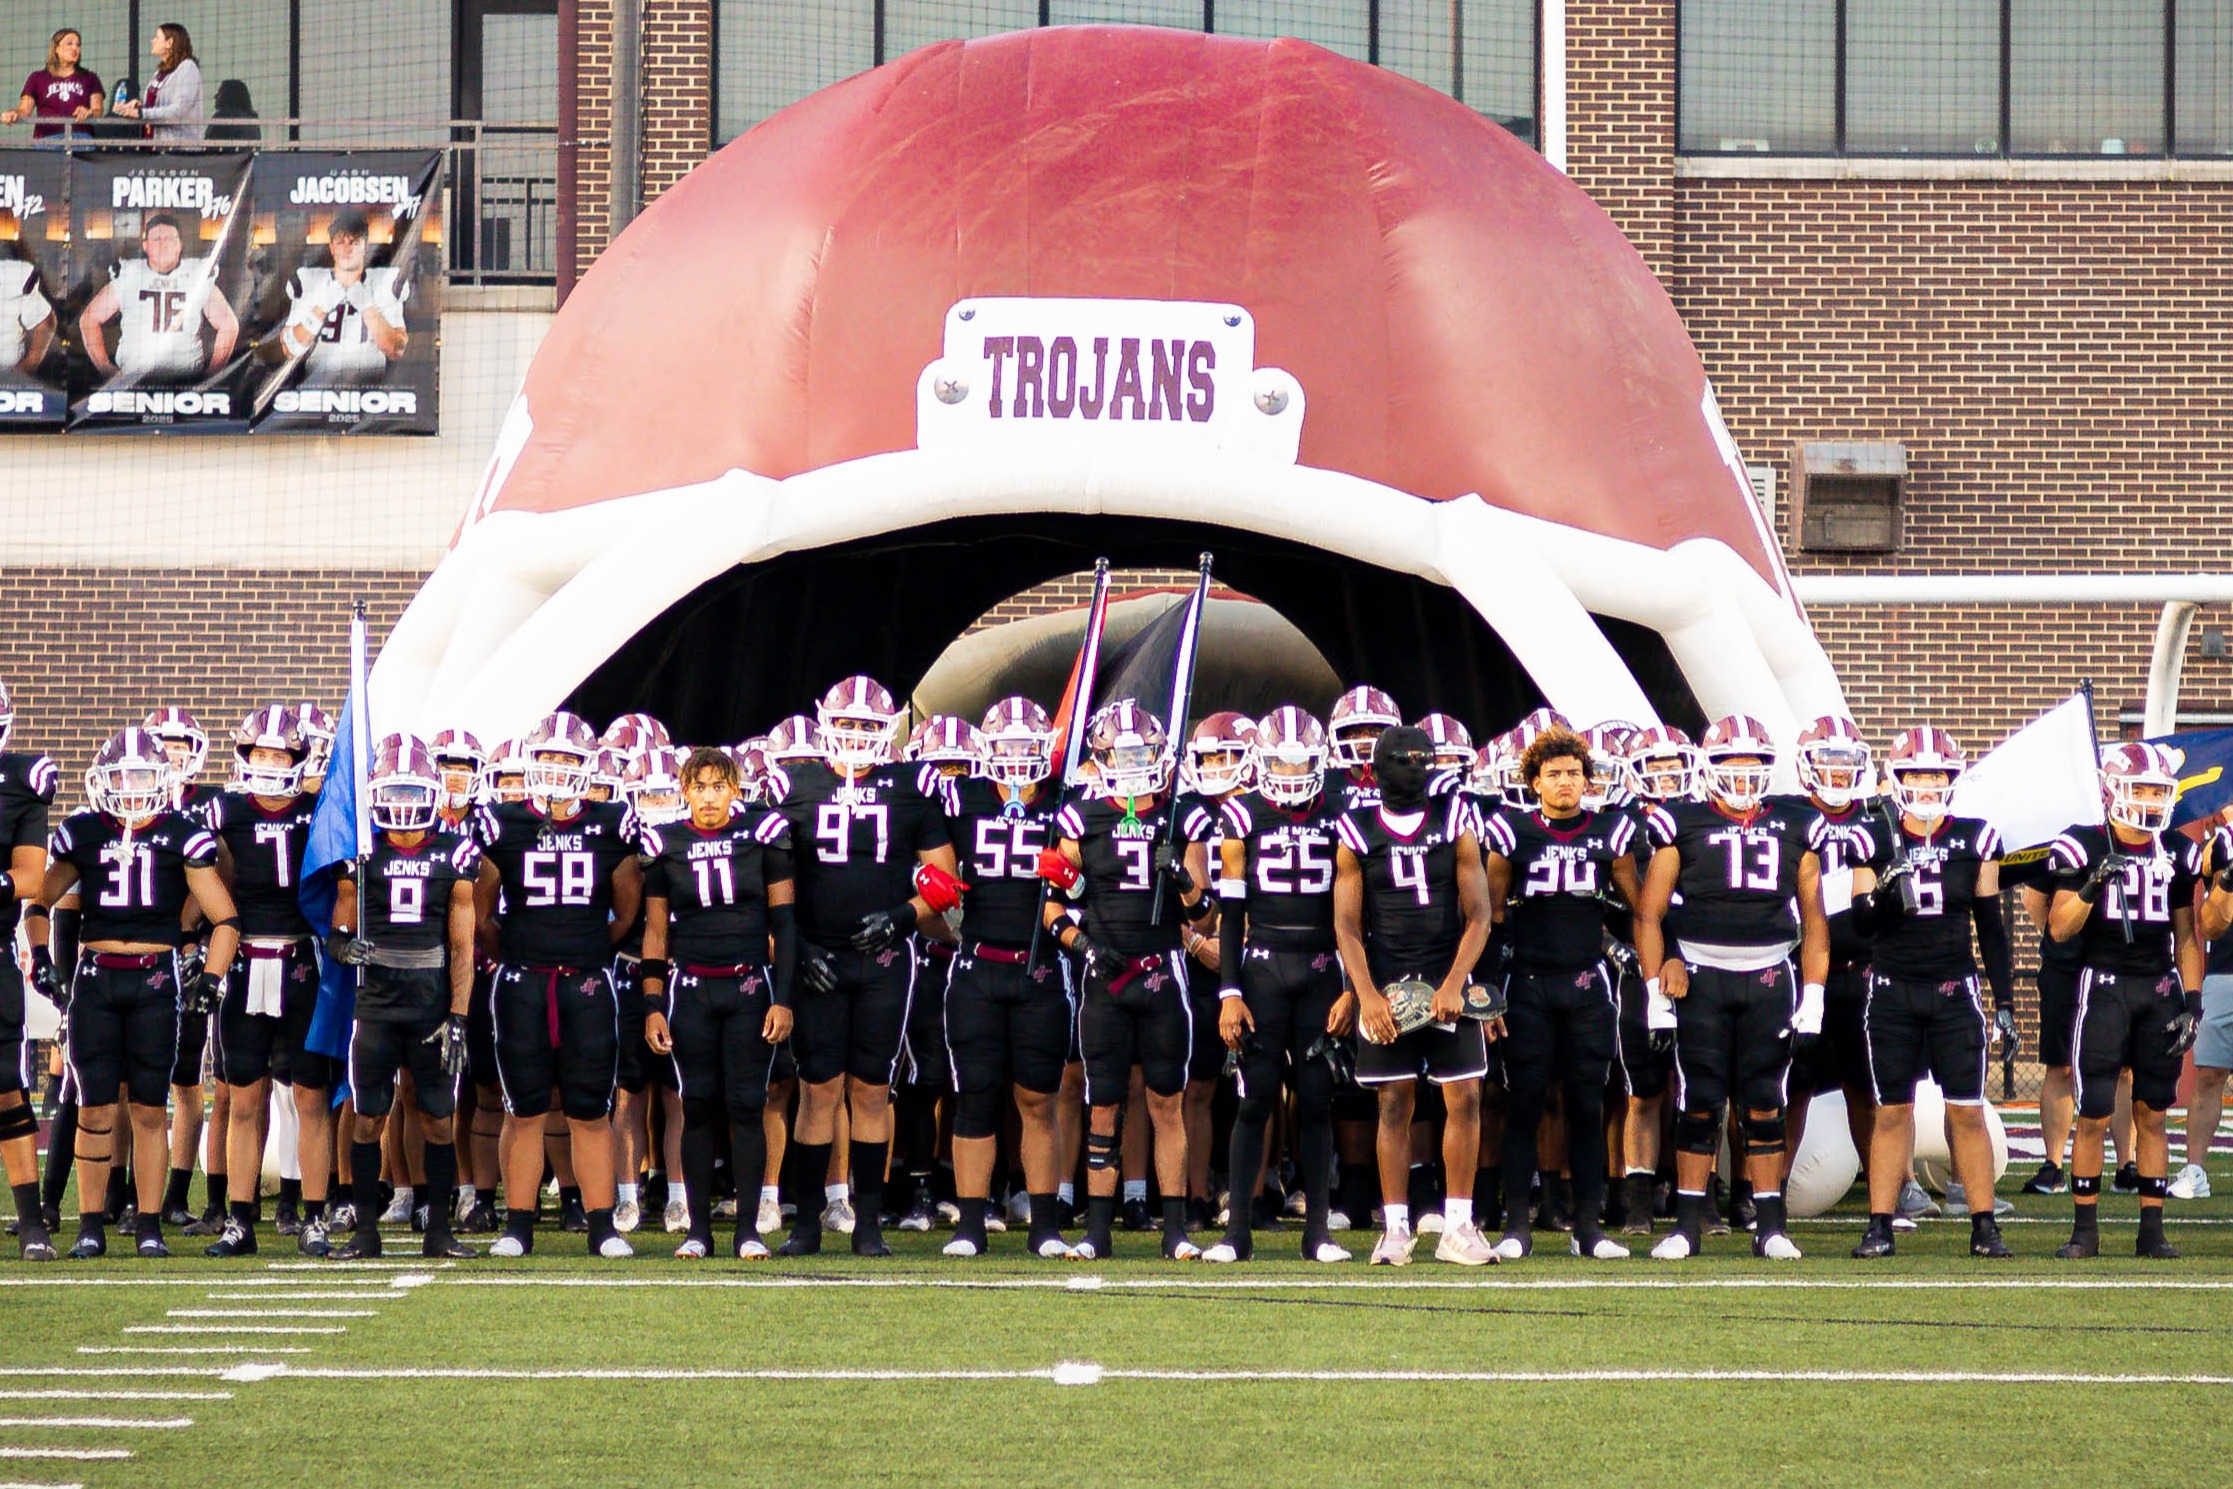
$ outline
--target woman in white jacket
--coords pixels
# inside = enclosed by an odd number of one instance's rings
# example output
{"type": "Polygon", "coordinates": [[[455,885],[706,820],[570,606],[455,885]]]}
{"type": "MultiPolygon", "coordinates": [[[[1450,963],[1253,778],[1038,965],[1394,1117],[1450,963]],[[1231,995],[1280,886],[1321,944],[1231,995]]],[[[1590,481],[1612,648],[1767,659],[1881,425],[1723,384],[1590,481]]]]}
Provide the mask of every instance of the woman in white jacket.
{"type": "Polygon", "coordinates": [[[141,100],[119,102],[113,111],[121,117],[141,119],[149,125],[150,138],[162,143],[196,142],[202,140],[204,111],[201,76],[187,28],[175,23],[164,23],[157,28],[150,48],[158,67],[141,100]]]}

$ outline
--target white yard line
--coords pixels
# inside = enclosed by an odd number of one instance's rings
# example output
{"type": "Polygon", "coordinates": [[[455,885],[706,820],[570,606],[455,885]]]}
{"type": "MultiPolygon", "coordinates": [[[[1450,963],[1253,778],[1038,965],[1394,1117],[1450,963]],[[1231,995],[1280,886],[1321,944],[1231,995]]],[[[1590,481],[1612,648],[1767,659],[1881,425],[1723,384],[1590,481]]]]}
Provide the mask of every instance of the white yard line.
{"type": "Polygon", "coordinates": [[[166,1310],[166,1316],[177,1318],[307,1318],[316,1319],[371,1318],[379,1316],[376,1310],[262,1308],[254,1309],[205,1309],[185,1308],[166,1310]]]}
{"type": "Polygon", "coordinates": [[[336,1276],[359,1272],[388,1271],[421,1272],[431,1270],[447,1270],[458,1266],[454,1261],[413,1260],[371,1260],[342,1262],[317,1260],[266,1263],[266,1269],[274,1271],[317,1271],[336,1276]]]}
{"type": "Polygon", "coordinates": [[[345,1325],[270,1326],[262,1325],[130,1325],[121,1331],[128,1335],[146,1334],[215,1335],[338,1335],[348,1332],[345,1325]]]}
{"type": "Polygon", "coordinates": [[[393,1300],[397,1293],[391,1289],[375,1291],[309,1291],[274,1293],[212,1291],[205,1295],[209,1300],[218,1301],[286,1303],[316,1301],[380,1302],[393,1300]]]}
{"type": "Polygon", "coordinates": [[[311,1346],[288,1346],[233,1344],[211,1344],[205,1345],[153,1346],[78,1346],[76,1352],[83,1355],[194,1355],[217,1354],[306,1354],[314,1352],[311,1346]]]}
{"type": "Polygon", "coordinates": [[[22,1481],[0,1481],[0,1489],[86,1489],[82,1482],[44,1482],[22,1481]]]}
{"type": "Polygon", "coordinates": [[[77,1417],[0,1417],[0,1428],[70,1428],[93,1429],[169,1430],[189,1428],[194,1425],[193,1419],[184,1417],[150,1418],[81,1416],[77,1417]]]}
{"type": "Polygon", "coordinates": [[[145,1391],[127,1390],[103,1391],[64,1389],[0,1389],[0,1400],[141,1401],[221,1401],[231,1399],[232,1393],[227,1391],[145,1391]]]}
{"type": "MultiPolygon", "coordinates": [[[[1093,1273],[1037,1277],[844,1277],[840,1276],[646,1277],[503,1275],[479,1274],[444,1277],[432,1284],[438,1287],[808,1289],[913,1289],[1097,1291],[1107,1289],[1200,1291],[1307,1290],[1412,1291],[1630,1290],[1647,1291],[1786,1289],[1860,1291],[2232,1291],[2233,1279],[2197,1280],[2146,1277],[2084,1278],[2009,1276],[1966,1278],[1887,1278],[1604,1276],[1516,1276],[1502,1266],[1489,1273],[1442,1280],[1373,1274],[1354,1267],[1349,1277],[1116,1277],[1093,1273]]],[[[1651,1264],[1635,1263],[1632,1270],[1645,1271],[1651,1264]]]]}
{"type": "Polygon", "coordinates": [[[76,1461],[109,1461],[129,1459],[132,1455],[129,1450],[98,1448],[91,1449],[27,1448],[0,1446],[0,1460],[41,1460],[52,1459],[76,1461]]]}

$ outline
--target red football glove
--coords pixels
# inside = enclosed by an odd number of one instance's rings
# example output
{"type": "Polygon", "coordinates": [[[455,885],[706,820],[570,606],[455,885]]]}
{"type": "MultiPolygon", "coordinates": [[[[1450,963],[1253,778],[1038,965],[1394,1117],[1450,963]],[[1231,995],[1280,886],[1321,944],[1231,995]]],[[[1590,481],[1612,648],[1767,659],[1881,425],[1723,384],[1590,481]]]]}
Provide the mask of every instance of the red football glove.
{"type": "Polygon", "coordinates": [[[1037,862],[1037,875],[1066,892],[1077,884],[1081,876],[1080,868],[1071,862],[1058,848],[1049,846],[1040,850],[1037,862]]]}
{"type": "Polygon", "coordinates": [[[932,913],[943,914],[959,905],[962,892],[968,889],[969,885],[934,865],[925,863],[917,866],[913,878],[914,886],[932,913]]]}

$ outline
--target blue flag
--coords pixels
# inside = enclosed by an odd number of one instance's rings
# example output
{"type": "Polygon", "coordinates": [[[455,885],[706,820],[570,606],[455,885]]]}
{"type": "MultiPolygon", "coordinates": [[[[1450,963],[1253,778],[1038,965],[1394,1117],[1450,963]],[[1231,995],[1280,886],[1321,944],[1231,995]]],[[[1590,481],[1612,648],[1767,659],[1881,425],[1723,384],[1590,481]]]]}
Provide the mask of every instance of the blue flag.
{"type": "Polygon", "coordinates": [[[2233,803],[2233,727],[2170,734],[2147,741],[2181,750],[2184,758],[2180,773],[2180,791],[2172,816],[2172,826],[2178,827],[2210,818],[2233,803]]]}
{"type": "Polygon", "coordinates": [[[319,940],[320,988],[315,1012],[304,1042],[310,1050],[337,1059],[345,1057],[353,1021],[357,969],[324,954],[323,941],[332,929],[340,866],[359,854],[354,717],[359,701],[353,692],[343,708],[331,757],[312,822],[298,892],[298,902],[319,940]]]}

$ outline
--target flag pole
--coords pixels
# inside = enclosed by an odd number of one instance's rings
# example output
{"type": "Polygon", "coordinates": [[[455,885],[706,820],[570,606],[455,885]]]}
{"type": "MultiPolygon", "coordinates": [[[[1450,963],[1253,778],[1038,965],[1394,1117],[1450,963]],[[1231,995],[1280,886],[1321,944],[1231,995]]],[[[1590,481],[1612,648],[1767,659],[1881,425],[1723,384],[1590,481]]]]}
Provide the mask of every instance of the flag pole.
{"type": "MultiPolygon", "coordinates": [[[[1096,559],[1093,588],[1077,663],[1069,717],[1065,727],[1063,759],[1053,782],[1057,798],[1074,783],[1079,769],[1099,664],[1110,577],[1109,561],[1104,557],[1096,559]]],[[[1026,961],[1026,980],[1037,977],[1044,913],[1051,885],[1042,878],[1026,961]]]]}
{"type": "MultiPolygon", "coordinates": [[[[369,702],[366,691],[367,655],[367,603],[360,597],[353,604],[350,641],[350,686],[348,715],[350,722],[351,774],[354,810],[354,858],[360,897],[358,929],[363,930],[362,887],[366,881],[366,866],[372,847],[369,787],[369,702]]],[[[361,993],[366,975],[362,964],[356,968],[356,980],[361,993]]]]}
{"type": "MultiPolygon", "coordinates": [[[[1190,707],[1201,632],[1214,557],[1207,550],[1199,555],[1197,585],[1182,634],[1174,672],[1168,724],[1169,738],[1176,743],[1175,756],[1183,759],[1187,712],[1190,707]]],[[[1173,766],[1174,782],[1167,794],[1169,810],[1162,836],[1162,850],[1167,853],[1175,845],[1179,829],[1179,815],[1176,809],[1176,782],[1177,766],[1175,757],[1173,766]]],[[[1161,923],[1166,899],[1166,881],[1160,873],[1156,875],[1151,908],[1151,924],[1161,923]]]]}

